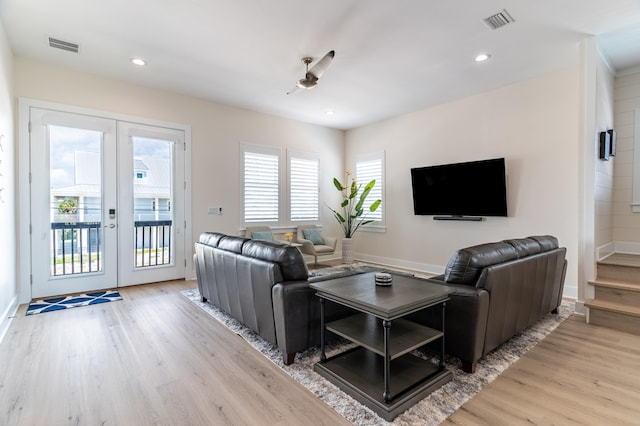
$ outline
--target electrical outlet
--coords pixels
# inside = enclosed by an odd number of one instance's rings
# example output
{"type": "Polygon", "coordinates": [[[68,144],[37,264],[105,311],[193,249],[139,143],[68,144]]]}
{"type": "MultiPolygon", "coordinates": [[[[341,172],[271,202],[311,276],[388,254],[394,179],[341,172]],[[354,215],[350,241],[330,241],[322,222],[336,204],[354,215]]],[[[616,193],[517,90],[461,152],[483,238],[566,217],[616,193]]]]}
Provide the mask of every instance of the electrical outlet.
{"type": "Polygon", "coordinates": [[[222,215],[222,207],[209,207],[208,210],[208,214],[222,215]]]}

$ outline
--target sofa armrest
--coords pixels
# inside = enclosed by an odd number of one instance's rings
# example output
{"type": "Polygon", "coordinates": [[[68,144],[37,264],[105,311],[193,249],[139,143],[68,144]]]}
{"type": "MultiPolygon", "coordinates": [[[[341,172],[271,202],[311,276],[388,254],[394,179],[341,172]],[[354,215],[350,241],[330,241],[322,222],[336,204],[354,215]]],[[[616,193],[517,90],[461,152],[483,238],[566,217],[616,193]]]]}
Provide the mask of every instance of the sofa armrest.
{"type": "MultiPolygon", "coordinates": [[[[308,286],[308,281],[289,281],[275,284],[272,288],[272,294],[274,317],[276,331],[277,345],[284,353],[289,354],[305,350],[312,346],[320,343],[320,302],[315,290],[308,286]]],[[[342,318],[354,312],[349,308],[327,301],[325,305],[325,316],[327,321],[342,318]]]]}
{"type": "Polygon", "coordinates": [[[307,254],[315,254],[315,249],[313,243],[309,240],[301,238],[297,238],[297,242],[302,245],[300,248],[301,252],[307,254]]]}
{"type": "MultiPolygon", "coordinates": [[[[443,283],[445,282],[431,278],[424,280],[432,285],[445,285],[450,288],[454,289],[454,293],[450,294],[450,300],[446,303],[445,312],[445,338],[446,352],[467,362],[474,363],[483,356],[484,337],[486,332],[489,304],[489,294],[486,290],[464,285],[443,283]]],[[[441,312],[437,309],[427,309],[414,314],[413,320],[437,329],[442,329],[441,312]]]]}
{"type": "Polygon", "coordinates": [[[337,238],[335,237],[327,237],[323,236],[324,242],[324,244],[331,247],[335,250],[335,249],[337,245],[337,238]]]}

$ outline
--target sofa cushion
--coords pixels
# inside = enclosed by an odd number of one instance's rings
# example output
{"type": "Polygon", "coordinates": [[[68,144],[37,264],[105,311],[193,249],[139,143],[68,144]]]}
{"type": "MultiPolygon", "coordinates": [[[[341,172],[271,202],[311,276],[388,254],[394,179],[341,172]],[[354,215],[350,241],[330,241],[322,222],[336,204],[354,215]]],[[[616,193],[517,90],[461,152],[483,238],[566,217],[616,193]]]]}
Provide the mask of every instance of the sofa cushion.
{"type": "Polygon", "coordinates": [[[547,251],[555,249],[559,247],[558,241],[556,237],[547,235],[542,236],[531,236],[527,238],[537,241],[540,245],[543,251],[547,251]]]}
{"type": "Polygon", "coordinates": [[[251,232],[251,238],[255,240],[272,241],[274,241],[273,236],[271,231],[253,231],[255,232],[251,232]]]}
{"type": "Polygon", "coordinates": [[[444,276],[445,282],[469,285],[475,285],[478,278],[483,268],[487,266],[511,260],[518,259],[518,251],[511,244],[504,242],[498,242],[478,245],[457,250],[449,261],[446,267],[444,276]]]}
{"type": "Polygon", "coordinates": [[[306,280],[309,275],[307,266],[301,253],[296,247],[291,246],[281,243],[256,240],[249,240],[243,245],[242,250],[243,255],[260,259],[272,262],[279,264],[281,271],[283,280],[287,281],[298,280],[306,280]]]}
{"type": "Polygon", "coordinates": [[[324,240],[319,229],[304,229],[302,230],[304,238],[311,241],[314,245],[322,245],[324,244],[324,240]]]}
{"type": "Polygon", "coordinates": [[[229,236],[225,236],[219,240],[217,247],[224,250],[236,253],[242,253],[242,247],[245,242],[250,241],[249,239],[239,237],[229,236]]]}
{"type": "Polygon", "coordinates": [[[528,256],[542,252],[543,250],[540,244],[535,239],[529,238],[524,238],[520,239],[512,239],[502,241],[511,245],[515,248],[518,253],[518,258],[520,258],[528,256]]]}
{"type": "Polygon", "coordinates": [[[226,236],[226,234],[217,233],[213,232],[206,232],[201,234],[199,238],[199,242],[213,247],[217,247],[219,240],[226,236]]]}

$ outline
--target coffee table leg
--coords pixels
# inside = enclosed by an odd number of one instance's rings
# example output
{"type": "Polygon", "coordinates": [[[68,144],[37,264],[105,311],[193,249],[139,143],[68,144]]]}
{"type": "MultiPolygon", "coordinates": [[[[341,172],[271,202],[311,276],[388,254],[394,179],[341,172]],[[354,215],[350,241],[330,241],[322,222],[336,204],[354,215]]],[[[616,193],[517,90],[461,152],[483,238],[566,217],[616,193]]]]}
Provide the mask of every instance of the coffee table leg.
{"type": "Polygon", "coordinates": [[[384,319],[382,324],[384,329],[384,341],[383,339],[384,347],[384,385],[383,400],[388,403],[391,399],[391,395],[389,389],[390,363],[390,357],[389,353],[390,349],[390,342],[389,338],[391,323],[392,322],[384,319]]]}
{"type": "Polygon", "coordinates": [[[326,361],[325,346],[325,299],[321,297],[320,300],[320,325],[321,329],[320,334],[320,344],[321,348],[320,361],[325,362],[326,361]]]}
{"type": "Polygon", "coordinates": [[[442,330],[443,334],[441,338],[441,350],[439,367],[442,369],[446,368],[445,367],[445,315],[446,302],[441,303],[442,330]]]}

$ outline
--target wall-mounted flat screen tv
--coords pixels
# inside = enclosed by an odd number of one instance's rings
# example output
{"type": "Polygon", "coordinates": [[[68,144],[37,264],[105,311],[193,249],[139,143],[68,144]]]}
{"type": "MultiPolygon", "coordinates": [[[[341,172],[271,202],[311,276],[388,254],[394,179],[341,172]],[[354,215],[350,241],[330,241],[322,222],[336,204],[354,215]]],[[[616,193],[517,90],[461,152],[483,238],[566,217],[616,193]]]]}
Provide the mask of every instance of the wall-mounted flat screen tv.
{"type": "Polygon", "coordinates": [[[414,210],[415,215],[449,215],[454,217],[475,216],[507,216],[507,197],[505,163],[504,157],[486,160],[431,166],[411,169],[414,210]]]}

